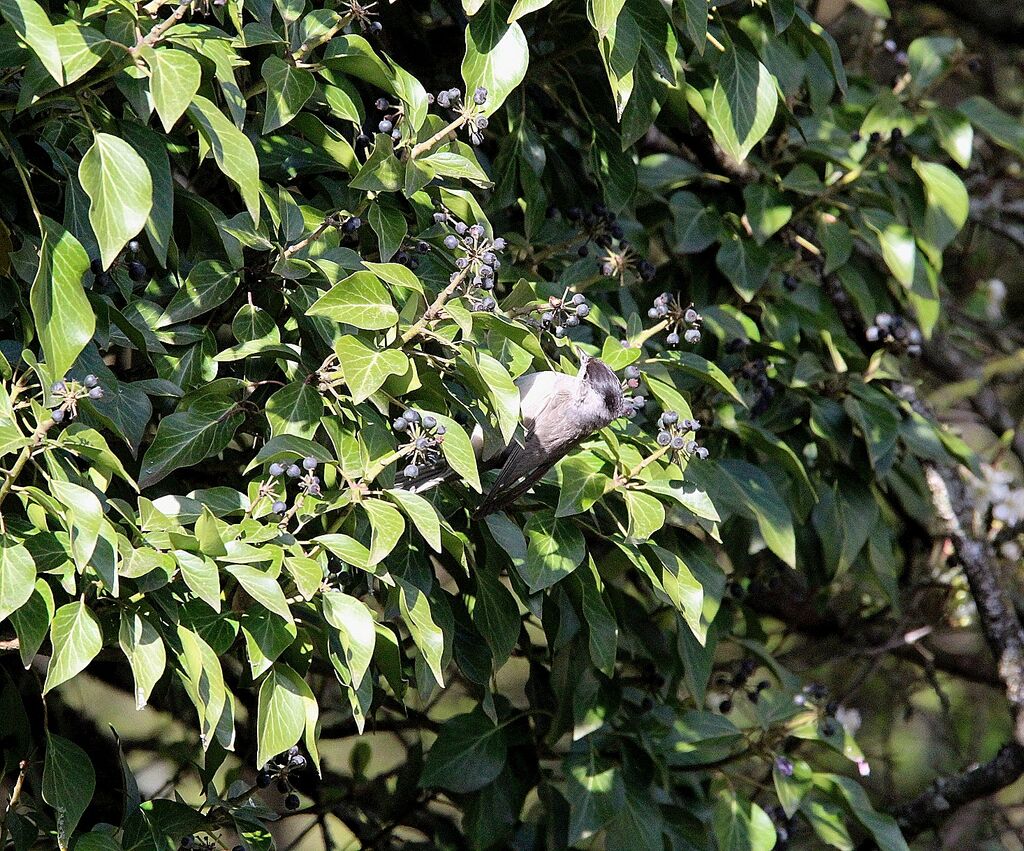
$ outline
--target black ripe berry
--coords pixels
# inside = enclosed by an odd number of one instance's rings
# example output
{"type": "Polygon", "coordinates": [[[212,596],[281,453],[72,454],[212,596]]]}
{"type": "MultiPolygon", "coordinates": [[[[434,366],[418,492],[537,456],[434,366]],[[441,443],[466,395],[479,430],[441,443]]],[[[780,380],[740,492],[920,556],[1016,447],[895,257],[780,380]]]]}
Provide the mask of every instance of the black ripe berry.
{"type": "Polygon", "coordinates": [[[287,810],[292,810],[298,809],[300,802],[298,795],[292,793],[286,796],[284,803],[287,810]]]}
{"type": "Polygon", "coordinates": [[[268,787],[271,781],[270,773],[262,770],[256,775],[256,783],[257,787],[262,789],[268,787]]]}
{"type": "Polygon", "coordinates": [[[145,265],[141,262],[137,260],[131,260],[128,264],[128,273],[131,280],[137,283],[143,283],[149,279],[149,274],[145,265]]]}
{"type": "Polygon", "coordinates": [[[723,714],[727,714],[731,711],[732,707],[732,703],[731,699],[726,698],[720,703],[719,708],[723,714]]]}
{"type": "Polygon", "coordinates": [[[102,262],[99,258],[95,258],[91,260],[90,268],[93,274],[97,276],[103,274],[104,270],[102,262]]]}

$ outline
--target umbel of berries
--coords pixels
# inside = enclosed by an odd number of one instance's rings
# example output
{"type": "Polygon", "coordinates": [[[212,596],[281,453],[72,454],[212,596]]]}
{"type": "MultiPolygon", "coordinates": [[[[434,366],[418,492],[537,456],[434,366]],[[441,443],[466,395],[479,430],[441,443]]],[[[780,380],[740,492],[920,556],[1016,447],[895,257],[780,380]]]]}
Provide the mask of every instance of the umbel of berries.
{"type": "Polygon", "coordinates": [[[656,441],[659,446],[669,448],[670,453],[676,456],[678,460],[683,461],[695,457],[701,460],[706,460],[710,454],[705,447],[699,446],[693,436],[701,427],[701,423],[694,419],[685,418],[681,419],[675,411],[667,411],[660,415],[657,423],[659,430],[656,441]]]}
{"type": "Polygon", "coordinates": [[[591,313],[591,308],[585,296],[581,293],[570,294],[568,289],[560,296],[550,296],[546,305],[536,309],[541,311],[540,322],[540,327],[550,332],[558,339],[565,337],[569,329],[577,327],[591,313]]]}
{"type": "Polygon", "coordinates": [[[393,421],[393,429],[406,439],[406,465],[402,471],[402,477],[407,480],[415,480],[424,472],[438,463],[442,456],[441,448],[446,430],[444,426],[438,423],[436,418],[429,414],[422,415],[414,409],[407,409],[404,413],[393,421]]]}
{"type": "Polygon", "coordinates": [[[661,294],[655,298],[653,306],[648,310],[648,318],[664,322],[668,330],[666,342],[671,347],[678,346],[681,338],[688,344],[695,345],[701,341],[701,332],[702,318],[692,303],[684,308],[677,297],[667,292],[661,294]]]}
{"type": "Polygon", "coordinates": [[[87,374],[82,381],[63,379],[53,383],[50,390],[53,397],[51,417],[54,422],[59,424],[78,415],[78,402],[87,399],[93,401],[97,401],[103,398],[104,392],[98,378],[93,374],[87,374]]]}
{"type": "Polygon", "coordinates": [[[624,397],[627,407],[626,417],[632,419],[646,404],[646,398],[641,395],[629,395],[634,391],[640,387],[641,370],[633,364],[625,368],[624,373],[623,387],[624,397]]]}
{"type": "Polygon", "coordinates": [[[433,100],[438,106],[453,111],[458,116],[450,129],[455,129],[455,123],[464,124],[468,129],[471,144],[478,145],[484,140],[482,131],[488,127],[488,120],[482,109],[488,99],[488,90],[482,86],[478,86],[474,91],[472,97],[463,98],[460,89],[454,88],[440,91],[433,100]]]}
{"type": "Polygon", "coordinates": [[[885,313],[880,313],[875,318],[874,324],[866,329],[865,338],[871,342],[879,342],[889,351],[897,355],[905,353],[914,356],[920,355],[921,351],[922,336],[920,330],[902,316],[885,313]]]}
{"type": "Polygon", "coordinates": [[[506,242],[502,237],[489,238],[483,225],[479,223],[468,226],[445,211],[433,213],[435,224],[450,226],[454,232],[444,236],[443,246],[453,253],[456,270],[450,274],[450,283],[465,282],[465,291],[470,298],[473,309],[491,311],[496,307],[496,301],[490,294],[494,288],[498,271],[502,266],[498,255],[506,248],[506,242]],[[473,295],[474,291],[482,291],[479,295],[473,295]]]}
{"type": "Polygon", "coordinates": [[[307,762],[297,745],[291,747],[288,751],[278,755],[269,762],[257,773],[256,784],[258,788],[265,789],[274,784],[277,791],[285,796],[284,803],[287,810],[296,810],[300,804],[299,796],[295,794],[292,782],[292,777],[306,768],[307,762]]]}

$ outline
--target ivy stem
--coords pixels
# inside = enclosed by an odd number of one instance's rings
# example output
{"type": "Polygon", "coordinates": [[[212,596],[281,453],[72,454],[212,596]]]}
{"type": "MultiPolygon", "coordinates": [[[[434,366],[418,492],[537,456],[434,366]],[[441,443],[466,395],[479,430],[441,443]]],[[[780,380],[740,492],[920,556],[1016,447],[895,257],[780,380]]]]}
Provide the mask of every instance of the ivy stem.
{"type": "Polygon", "coordinates": [[[331,38],[352,21],[352,13],[340,17],[338,21],[332,28],[318,36],[305,42],[297,49],[293,55],[293,60],[298,64],[311,50],[315,49],[330,40],[331,38]]]}
{"type": "Polygon", "coordinates": [[[8,815],[17,807],[20,797],[27,772],[28,760],[21,760],[19,764],[19,773],[16,782],[5,810],[3,819],[0,825],[0,848],[5,847],[8,834],[8,815]]]}
{"type": "MultiPolygon", "coordinates": [[[[6,498],[20,474],[31,458],[33,450],[41,444],[47,433],[57,422],[51,418],[45,418],[37,426],[33,434],[31,442],[23,448],[7,476],[0,487],[0,507],[6,498]]],[[[7,532],[2,512],[0,512],[0,532],[7,532]]]]}
{"type": "Polygon", "coordinates": [[[607,494],[612,491],[634,479],[647,467],[667,454],[671,450],[671,446],[664,446],[657,450],[626,473],[614,477],[605,487],[603,494],[607,494]]]}
{"type": "Polygon", "coordinates": [[[153,47],[160,41],[166,31],[182,19],[192,4],[192,0],[180,0],[179,4],[168,18],[158,24],[130,50],[132,56],[137,56],[143,47],[153,47]]]}
{"type": "Polygon", "coordinates": [[[446,126],[426,140],[414,146],[411,151],[409,158],[414,159],[429,151],[437,144],[442,141],[450,134],[455,132],[465,124],[468,119],[468,115],[464,113],[455,119],[446,126]]]}
{"type": "Polygon", "coordinates": [[[9,154],[12,162],[18,174],[26,193],[37,222],[42,230],[42,216],[32,191],[27,172],[20,160],[5,132],[0,129],[0,142],[9,154]]]}
{"type": "Polygon", "coordinates": [[[436,318],[448,300],[469,275],[471,266],[468,266],[451,280],[450,284],[441,292],[419,320],[406,331],[400,339],[400,344],[405,345],[420,334],[428,324],[436,318]]]}
{"type": "Polygon", "coordinates": [[[298,242],[290,246],[284,250],[284,257],[290,258],[318,239],[330,228],[336,226],[336,219],[332,216],[328,216],[324,220],[317,228],[306,237],[298,242]]]}

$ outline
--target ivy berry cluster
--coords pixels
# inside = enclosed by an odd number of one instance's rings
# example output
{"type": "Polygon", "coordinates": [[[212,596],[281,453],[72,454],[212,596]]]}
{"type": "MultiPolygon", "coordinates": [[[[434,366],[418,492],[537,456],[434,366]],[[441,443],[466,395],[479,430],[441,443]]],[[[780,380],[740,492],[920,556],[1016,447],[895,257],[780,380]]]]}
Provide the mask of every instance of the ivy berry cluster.
{"type": "Polygon", "coordinates": [[[659,430],[656,440],[657,444],[662,447],[669,447],[672,453],[684,461],[696,456],[699,460],[706,460],[709,456],[709,452],[706,447],[699,446],[696,441],[689,435],[700,430],[701,424],[698,420],[686,418],[680,419],[678,413],[671,411],[665,411],[660,416],[657,422],[659,430]]]}
{"type": "Polygon", "coordinates": [[[540,318],[540,327],[549,332],[559,339],[565,337],[569,328],[578,327],[581,321],[589,315],[591,310],[586,298],[581,292],[570,295],[568,289],[560,296],[550,296],[546,306],[537,309],[542,311],[540,318]]]}
{"type": "MultiPolygon", "coordinates": [[[[318,497],[322,494],[320,477],[314,473],[318,466],[318,460],[312,456],[308,456],[302,459],[301,464],[293,463],[286,466],[279,462],[272,463],[269,468],[270,477],[277,480],[283,476],[289,479],[297,480],[302,493],[318,497]]],[[[276,500],[272,506],[274,513],[283,514],[289,509],[287,503],[283,500],[276,500]]]]}
{"type": "Polygon", "coordinates": [[[682,331],[682,338],[687,344],[695,345],[701,341],[701,330],[702,318],[692,303],[684,308],[676,296],[668,292],[664,292],[655,298],[653,305],[648,311],[648,317],[655,320],[664,321],[669,332],[666,338],[666,343],[670,346],[674,347],[679,345],[682,331]]]}
{"type": "Polygon", "coordinates": [[[104,392],[97,377],[89,373],[81,382],[65,379],[54,382],[51,388],[51,393],[55,398],[56,406],[50,415],[53,421],[59,424],[69,417],[73,418],[77,415],[79,401],[87,398],[93,401],[103,398],[104,392]]]}
{"type": "Polygon", "coordinates": [[[577,249],[578,257],[589,257],[591,241],[605,252],[597,259],[598,270],[603,277],[623,279],[627,272],[631,272],[645,282],[653,279],[657,269],[650,261],[640,255],[625,237],[625,233],[615,214],[602,204],[596,202],[588,213],[577,207],[570,208],[565,215],[570,222],[578,223],[583,232],[584,243],[577,249]]]}
{"type": "Polygon", "coordinates": [[[917,356],[921,354],[922,335],[919,329],[902,316],[886,313],[881,313],[875,316],[874,324],[868,327],[865,333],[866,339],[870,342],[880,342],[889,351],[897,355],[905,353],[912,356],[917,356]]]}
{"type": "Polygon", "coordinates": [[[266,789],[274,782],[278,791],[286,796],[284,802],[285,808],[292,811],[299,807],[300,801],[292,783],[292,776],[304,770],[307,765],[307,759],[301,754],[298,745],[293,745],[288,751],[278,755],[270,761],[257,773],[256,784],[259,789],[266,789]]]}
{"type": "Polygon", "coordinates": [[[407,438],[410,460],[403,472],[406,477],[412,479],[418,476],[422,467],[430,466],[438,462],[441,456],[440,446],[443,442],[446,429],[431,415],[422,415],[416,410],[408,409],[392,423],[393,429],[407,438]]]}
{"type": "Polygon", "coordinates": [[[498,255],[506,248],[507,243],[503,237],[488,238],[483,224],[467,225],[446,211],[433,213],[434,223],[451,227],[454,232],[444,236],[443,244],[446,249],[457,253],[455,260],[456,271],[451,274],[450,283],[454,284],[461,279],[469,281],[466,288],[467,294],[475,289],[485,291],[485,296],[473,300],[473,308],[490,311],[496,307],[496,301],[489,293],[494,289],[497,271],[501,268],[501,262],[498,255]]]}
{"type": "Polygon", "coordinates": [[[746,696],[748,700],[755,704],[759,701],[761,693],[770,688],[770,682],[766,680],[759,680],[754,686],[748,687],[749,682],[758,667],[754,659],[747,658],[742,660],[734,672],[730,675],[723,673],[717,675],[715,679],[715,687],[728,691],[728,695],[719,702],[719,710],[724,714],[728,714],[733,708],[736,694],[739,693],[746,696]]]}
{"type": "Polygon", "coordinates": [[[628,408],[625,416],[631,420],[646,404],[646,398],[640,394],[630,395],[632,391],[636,390],[640,387],[641,370],[633,364],[625,368],[622,386],[624,393],[624,398],[628,408]]]}
{"type": "Polygon", "coordinates": [[[428,102],[434,103],[443,108],[450,110],[463,119],[468,130],[471,143],[478,146],[483,140],[482,131],[486,129],[489,123],[487,118],[480,109],[486,102],[488,97],[488,90],[482,86],[478,86],[474,91],[472,98],[467,102],[463,99],[462,92],[456,87],[441,91],[435,96],[428,94],[428,102]]]}
{"type": "MultiPolygon", "coordinates": [[[[150,278],[149,270],[139,258],[142,246],[138,240],[133,239],[128,244],[129,259],[119,258],[112,267],[123,266],[132,282],[141,284],[147,282],[150,278]]],[[[90,263],[90,270],[94,277],[94,288],[99,292],[108,292],[115,286],[111,273],[103,268],[102,260],[94,257],[90,263]]]]}
{"type": "Polygon", "coordinates": [[[382,115],[377,127],[378,131],[383,134],[390,135],[394,141],[400,141],[403,135],[400,125],[404,118],[404,110],[402,106],[391,104],[386,98],[382,97],[375,100],[375,107],[382,115]]]}
{"type": "MultiPolygon", "coordinates": [[[[219,851],[226,847],[222,842],[209,835],[204,836],[192,835],[187,835],[181,839],[179,846],[180,851],[219,851]]],[[[231,851],[244,851],[244,847],[240,844],[232,847],[231,851]]]]}

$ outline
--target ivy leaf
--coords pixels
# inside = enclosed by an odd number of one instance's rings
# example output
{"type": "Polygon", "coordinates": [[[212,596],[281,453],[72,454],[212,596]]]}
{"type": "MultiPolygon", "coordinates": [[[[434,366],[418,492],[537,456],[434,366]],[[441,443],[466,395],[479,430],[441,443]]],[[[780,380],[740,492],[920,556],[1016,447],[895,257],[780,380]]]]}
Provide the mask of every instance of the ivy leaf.
{"type": "Polygon", "coordinates": [[[555,517],[552,511],[539,511],[531,516],[524,529],[528,540],[527,558],[522,577],[532,591],[539,591],[553,585],[573,572],[582,562],[586,555],[586,547],[583,535],[577,526],[571,521],[555,517]]]}
{"type": "Polygon", "coordinates": [[[707,40],[708,16],[708,0],[681,0],[681,5],[684,15],[686,32],[698,53],[703,55],[707,40]]]}
{"type": "Polygon", "coordinates": [[[233,564],[226,567],[227,572],[234,576],[247,594],[269,611],[279,616],[289,623],[294,621],[286,598],[278,582],[268,573],[253,566],[238,564],[233,564]]]}
{"type": "Polygon", "coordinates": [[[23,545],[8,535],[2,535],[0,539],[0,622],[4,621],[25,604],[32,597],[36,581],[36,566],[31,554],[23,545]]]}
{"type": "Polygon", "coordinates": [[[359,688],[372,660],[376,637],[375,623],[372,614],[365,604],[353,597],[338,591],[328,591],[323,594],[323,607],[325,620],[338,631],[340,642],[345,656],[344,660],[351,680],[350,685],[354,688],[359,688]]]}
{"type": "Polygon", "coordinates": [[[774,118],[778,100],[777,87],[768,69],[751,53],[730,42],[722,55],[707,114],[708,125],[716,140],[733,159],[741,163],[750,151],[767,132],[774,118]]]}
{"type": "Polygon", "coordinates": [[[337,283],[306,310],[309,315],[325,316],[337,322],[366,330],[381,330],[392,327],[398,322],[398,313],[393,306],[390,295],[374,274],[367,271],[358,271],[337,283]]]}
{"type": "Polygon", "coordinates": [[[37,578],[30,598],[9,616],[19,640],[19,647],[22,664],[27,670],[46,637],[55,612],[55,605],[52,591],[44,579],[37,578]]]}
{"type": "Polygon", "coordinates": [[[6,21],[10,23],[20,39],[32,50],[47,71],[60,86],[64,84],[63,66],[57,32],[44,8],[34,0],[0,0],[0,13],[6,21]]]}
{"type": "MultiPolygon", "coordinates": [[[[275,392],[267,401],[265,411],[272,435],[292,434],[307,439],[311,439],[319,426],[324,410],[323,398],[315,386],[304,381],[295,381],[275,392]]],[[[354,402],[362,401],[353,398],[354,402]]]]}
{"type": "Polygon", "coordinates": [[[508,23],[509,7],[499,0],[489,0],[485,8],[473,18],[466,29],[466,50],[462,65],[462,73],[466,92],[471,93],[481,86],[487,89],[488,95],[482,111],[486,116],[494,113],[503,103],[508,96],[524,79],[529,61],[529,52],[525,34],[517,22],[508,23]]]}
{"type": "Polygon", "coordinates": [[[96,548],[103,519],[103,511],[100,501],[90,489],[75,484],[54,479],[50,483],[50,488],[53,495],[67,510],[66,517],[71,536],[71,549],[76,564],[79,570],[84,570],[89,563],[96,548]]]}
{"type": "Polygon", "coordinates": [[[258,226],[260,216],[259,163],[253,146],[249,139],[230,122],[211,100],[197,95],[188,108],[189,117],[212,152],[219,168],[239,189],[248,212],[254,224],[258,226]]]}
{"type": "Polygon", "coordinates": [[[334,350],[339,360],[339,364],[354,403],[360,403],[377,391],[391,375],[403,375],[409,370],[409,361],[404,352],[394,349],[375,349],[353,336],[347,335],[342,337],[335,343],[334,350]]]}
{"type": "Polygon", "coordinates": [[[777,839],[775,826],[763,809],[746,798],[730,790],[721,790],[716,801],[713,816],[713,826],[719,849],[723,851],[771,851],[775,846],[777,839]]]}
{"type": "Polygon", "coordinates": [[[43,769],[42,788],[42,797],[57,813],[57,839],[61,851],[65,851],[77,825],[93,797],[96,785],[95,770],[86,752],[75,743],[57,735],[47,732],[47,743],[43,769]]]}
{"type": "Polygon", "coordinates": [[[719,230],[718,218],[714,207],[703,203],[700,198],[689,192],[681,191],[673,194],[668,204],[674,219],[674,243],[673,250],[682,253],[700,253],[718,240],[719,230]]]}
{"type": "Polygon", "coordinates": [[[57,686],[69,680],[86,668],[102,648],[102,633],[99,621],[82,600],[62,606],[55,614],[51,626],[50,635],[53,650],[43,690],[44,695],[57,686]]]}
{"type": "Polygon", "coordinates": [[[445,639],[444,631],[439,627],[434,616],[429,598],[420,588],[398,577],[396,581],[398,589],[399,610],[416,646],[426,662],[432,675],[439,686],[444,686],[442,662],[444,653],[445,639]]]}
{"type": "Polygon", "coordinates": [[[208,399],[198,402],[187,410],[169,415],[160,421],[155,438],[144,456],[139,478],[139,486],[144,489],[158,482],[176,470],[196,464],[220,452],[228,445],[236,430],[244,420],[244,414],[238,411],[232,401],[221,399],[208,399]]]}
{"type": "Polygon", "coordinates": [[[153,689],[163,674],[166,664],[166,651],[162,637],[149,619],[138,612],[132,613],[122,612],[119,633],[119,644],[129,662],[134,678],[136,707],[139,711],[144,708],[153,689]]]}
{"type": "Polygon", "coordinates": [[[176,550],[174,553],[182,578],[189,589],[196,597],[205,602],[216,612],[221,612],[221,587],[217,565],[211,558],[198,555],[182,550],[176,550]]]}
{"type": "Polygon", "coordinates": [[[435,552],[441,552],[441,531],[440,522],[437,511],[431,503],[422,496],[403,490],[393,489],[386,491],[388,498],[395,502],[412,522],[419,532],[435,552]]]}
{"type": "Polygon", "coordinates": [[[455,716],[444,723],[426,758],[419,784],[424,787],[440,787],[456,793],[466,793],[478,790],[490,783],[499,775],[507,760],[507,745],[503,726],[497,726],[479,709],[467,714],[455,716]]]}
{"type": "Polygon", "coordinates": [[[38,271],[32,286],[29,299],[36,329],[48,368],[53,379],[63,378],[92,338],[95,328],[95,315],[83,288],[82,281],[89,268],[89,259],[84,248],[72,234],[55,221],[42,217],[43,234],[38,271]]]}
{"type": "Polygon", "coordinates": [[[226,301],[238,287],[239,277],[238,272],[227,264],[217,260],[203,260],[192,267],[183,287],[174,295],[155,325],[159,328],[186,321],[208,312],[226,301]]]}
{"type": "Polygon", "coordinates": [[[262,132],[265,134],[283,126],[298,114],[315,89],[315,79],[310,71],[292,65],[275,55],[271,55],[263,63],[261,73],[267,85],[267,100],[262,132]]]}
{"type": "Polygon", "coordinates": [[[678,351],[672,351],[664,359],[685,373],[726,394],[741,405],[746,406],[742,396],[729,377],[714,363],[692,352],[678,351]]]}
{"type": "Polygon", "coordinates": [[[109,268],[128,241],[141,231],[146,224],[153,202],[153,187],[150,172],[143,158],[125,140],[105,133],[96,133],[92,145],[83,157],[78,170],[79,181],[90,200],[89,219],[99,244],[103,268],[109,268]]]}
{"type": "Polygon", "coordinates": [[[200,63],[187,51],[162,48],[144,51],[143,55],[150,68],[151,76],[150,89],[154,105],[165,131],[169,133],[195,97],[201,82],[202,73],[200,63]]]}

